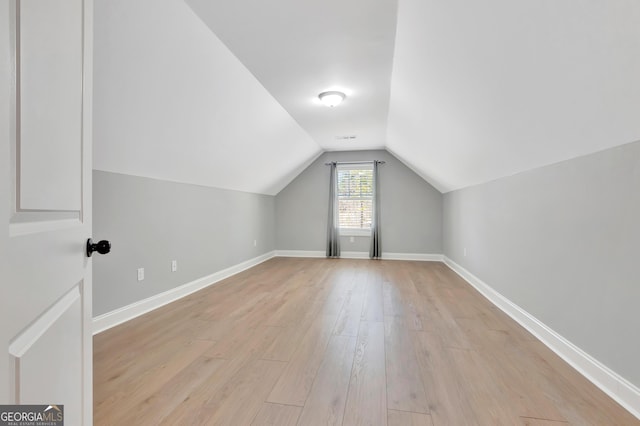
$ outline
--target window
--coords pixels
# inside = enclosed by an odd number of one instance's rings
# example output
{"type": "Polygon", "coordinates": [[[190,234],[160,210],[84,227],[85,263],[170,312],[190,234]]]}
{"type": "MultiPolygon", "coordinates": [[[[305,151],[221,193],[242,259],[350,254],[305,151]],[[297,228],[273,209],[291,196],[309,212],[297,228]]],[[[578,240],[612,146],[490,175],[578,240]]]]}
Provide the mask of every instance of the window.
{"type": "Polygon", "coordinates": [[[373,207],[373,169],[371,165],[355,166],[350,166],[338,166],[337,173],[337,190],[339,221],[339,227],[343,235],[369,235],[371,227],[373,207]]]}

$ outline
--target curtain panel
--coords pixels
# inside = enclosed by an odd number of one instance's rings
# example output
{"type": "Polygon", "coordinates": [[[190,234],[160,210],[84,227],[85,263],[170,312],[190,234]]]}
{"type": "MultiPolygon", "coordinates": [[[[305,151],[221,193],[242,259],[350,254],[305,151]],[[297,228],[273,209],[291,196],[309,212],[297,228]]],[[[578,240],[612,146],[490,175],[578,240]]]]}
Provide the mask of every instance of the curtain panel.
{"type": "Polygon", "coordinates": [[[337,163],[333,162],[330,165],[330,180],[329,201],[328,218],[327,235],[326,256],[330,258],[336,258],[340,257],[340,246],[339,223],[337,195],[337,163]]]}
{"type": "Polygon", "coordinates": [[[370,246],[369,257],[373,259],[380,259],[382,254],[380,242],[380,213],[379,190],[378,161],[373,161],[373,177],[372,184],[373,182],[372,212],[373,210],[371,228],[371,242],[370,246]]]}

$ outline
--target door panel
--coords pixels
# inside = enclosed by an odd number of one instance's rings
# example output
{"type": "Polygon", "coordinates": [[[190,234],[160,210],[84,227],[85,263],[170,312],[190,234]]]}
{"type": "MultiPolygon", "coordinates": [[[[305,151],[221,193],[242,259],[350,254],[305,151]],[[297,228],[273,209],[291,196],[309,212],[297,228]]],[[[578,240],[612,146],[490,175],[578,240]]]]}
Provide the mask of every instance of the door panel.
{"type": "Polygon", "coordinates": [[[80,411],[71,409],[82,405],[82,374],[78,366],[82,365],[83,342],[82,327],[82,296],[80,283],[50,307],[33,323],[19,334],[14,340],[9,349],[14,369],[14,390],[16,402],[23,404],[39,404],[46,400],[60,405],[64,401],[67,424],[81,424],[80,411]]]}
{"type": "Polygon", "coordinates": [[[18,112],[17,143],[18,168],[17,179],[17,210],[78,211],[81,207],[81,179],[82,83],[82,4],[80,0],[54,0],[42,1],[24,0],[17,3],[17,90],[18,112]]]}
{"type": "Polygon", "coordinates": [[[0,391],[1,404],[63,404],[66,424],[92,424],[92,370],[91,259],[85,256],[85,242],[91,235],[91,174],[92,0],[12,0],[5,9],[6,1],[0,7],[1,31],[9,30],[7,50],[0,35],[0,53],[11,58],[0,72],[0,76],[9,81],[10,109],[3,115],[0,108],[0,131],[4,121],[8,122],[8,139],[0,138],[10,156],[7,185],[0,185],[0,207],[10,212],[0,242],[5,246],[8,269],[0,271],[4,303],[0,320],[0,341],[5,342],[6,362],[0,362],[0,381],[8,393],[0,391]]]}

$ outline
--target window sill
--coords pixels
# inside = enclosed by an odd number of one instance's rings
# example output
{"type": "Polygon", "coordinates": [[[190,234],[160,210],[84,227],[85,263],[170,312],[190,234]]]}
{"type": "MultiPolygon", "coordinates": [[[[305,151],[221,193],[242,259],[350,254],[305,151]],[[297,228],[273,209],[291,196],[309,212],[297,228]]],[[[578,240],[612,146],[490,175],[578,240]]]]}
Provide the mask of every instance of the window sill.
{"type": "Polygon", "coordinates": [[[369,229],[355,229],[343,228],[339,230],[340,237],[341,236],[353,236],[366,237],[370,237],[371,235],[371,230],[369,229]]]}

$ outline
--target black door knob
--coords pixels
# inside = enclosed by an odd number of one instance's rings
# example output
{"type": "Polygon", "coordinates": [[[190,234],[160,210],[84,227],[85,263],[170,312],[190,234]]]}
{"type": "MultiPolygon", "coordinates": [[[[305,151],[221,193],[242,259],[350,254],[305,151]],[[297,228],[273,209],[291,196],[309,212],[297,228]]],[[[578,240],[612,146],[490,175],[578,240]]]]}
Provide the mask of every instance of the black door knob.
{"type": "Polygon", "coordinates": [[[94,251],[96,251],[101,254],[106,254],[110,252],[111,248],[111,243],[106,240],[102,240],[95,244],[90,237],[87,241],[86,250],[87,257],[91,257],[94,251]]]}

